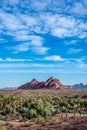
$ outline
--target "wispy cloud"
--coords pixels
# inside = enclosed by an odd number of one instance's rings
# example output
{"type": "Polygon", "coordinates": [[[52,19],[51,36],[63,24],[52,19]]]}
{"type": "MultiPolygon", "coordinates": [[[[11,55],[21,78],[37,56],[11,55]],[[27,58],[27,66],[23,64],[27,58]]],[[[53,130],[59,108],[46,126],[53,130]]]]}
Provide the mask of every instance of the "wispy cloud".
{"type": "Polygon", "coordinates": [[[77,1],[79,0],[74,1],[72,0],[50,0],[46,1],[42,0],[26,0],[28,1],[24,0],[14,0],[16,1],[10,0],[2,0],[4,1],[0,3],[0,4],[3,8],[3,9],[7,11],[7,10],[14,11],[12,10],[11,9],[12,6],[14,10],[15,10],[19,9],[16,7],[20,6],[21,10],[20,8],[21,11],[24,7],[24,10],[25,8],[24,13],[29,12],[32,10],[34,11],[32,12],[37,12],[50,11],[54,13],[54,12],[59,13],[64,13],[78,15],[78,14],[82,16],[87,14],[87,10],[86,9],[87,5],[87,1],[86,0],[82,1],[84,0],[77,1]]]}
{"type": "MultiPolygon", "coordinates": [[[[6,69],[7,68],[11,69],[14,68],[19,68],[23,69],[26,68],[24,69],[28,68],[26,69],[30,68],[31,70],[31,68],[35,69],[35,67],[38,68],[50,68],[48,67],[52,68],[56,67],[54,66],[60,67],[62,66],[52,64],[48,64],[44,63],[46,64],[36,63],[26,63],[28,64],[24,63],[20,63],[20,60],[16,62],[19,62],[17,63],[9,63],[9,61],[6,65],[5,63],[0,64],[0,70],[2,68],[6,69]]],[[[14,60],[10,61],[10,62],[14,62],[12,61],[14,60]]],[[[29,60],[24,60],[27,61],[29,60]]],[[[5,59],[5,61],[6,61],[6,60],[5,59]]]]}
{"type": "Polygon", "coordinates": [[[50,57],[49,59],[45,57],[45,58],[42,59],[45,60],[52,60],[52,61],[54,60],[50,58],[54,58],[57,61],[62,61],[63,63],[62,65],[61,62],[43,63],[31,63],[30,59],[19,59],[5,58],[7,59],[0,58],[1,63],[0,64],[0,72],[11,73],[85,73],[87,71],[87,67],[86,63],[85,63],[83,58],[77,59],[75,58],[74,60],[73,58],[67,59],[66,60],[60,57],[50,57]]]}
{"type": "Polygon", "coordinates": [[[56,55],[52,55],[52,56],[45,57],[44,60],[53,61],[65,61],[67,59],[65,59],[60,56],[56,55]]]}
{"type": "MultiPolygon", "coordinates": [[[[61,38],[70,37],[76,37],[80,38],[83,32],[84,33],[85,33],[87,29],[87,25],[86,27],[87,23],[85,21],[85,24],[82,20],[76,19],[75,18],[71,16],[57,15],[58,14],[54,15],[50,14],[50,16],[48,13],[46,23],[47,25],[46,26],[50,29],[50,33],[54,36],[61,38]]],[[[86,35],[84,35],[84,37],[85,39],[86,35]]]]}
{"type": "Polygon", "coordinates": [[[5,60],[2,58],[0,58],[0,62],[3,62],[5,60]]]}
{"type": "MultiPolygon", "coordinates": [[[[86,34],[87,28],[87,22],[85,22],[81,19],[78,19],[72,16],[66,16],[62,14],[62,15],[50,13],[45,12],[41,14],[41,13],[34,15],[33,13],[31,17],[29,13],[24,15],[18,12],[16,14],[8,13],[2,10],[0,12],[0,18],[2,22],[2,24],[1,22],[3,28],[1,29],[4,29],[9,30],[5,33],[19,39],[19,35],[22,34],[23,38],[24,39],[28,39],[27,33],[29,35],[33,33],[37,33],[46,34],[49,32],[52,35],[60,38],[69,37],[73,37],[75,36],[80,38],[82,35],[82,33],[86,34]],[[25,29],[25,33],[24,31],[25,29]]],[[[86,38],[86,35],[84,35],[83,39],[84,38],[86,38]]],[[[22,40],[22,37],[21,38],[22,40]]]]}
{"type": "Polygon", "coordinates": [[[78,49],[70,48],[68,52],[70,54],[75,54],[79,53],[83,51],[83,49],[78,49]]]}
{"type": "Polygon", "coordinates": [[[74,45],[78,43],[78,41],[76,40],[72,40],[70,41],[66,41],[64,42],[66,46],[67,45],[74,45]]]}
{"type": "Polygon", "coordinates": [[[16,57],[16,59],[8,57],[8,58],[3,59],[5,58],[0,58],[0,62],[29,62],[33,60],[29,59],[17,59],[16,57]]]}
{"type": "MultiPolygon", "coordinates": [[[[34,14],[33,12],[32,15],[28,12],[27,12],[24,14],[22,13],[18,10],[16,10],[16,13],[9,13],[5,11],[3,10],[4,9],[0,10],[0,22],[2,27],[1,30],[1,34],[3,35],[10,36],[12,39],[11,43],[12,42],[18,42],[18,44],[11,47],[7,47],[8,50],[9,48],[12,52],[13,53],[26,52],[31,51],[35,54],[40,54],[38,55],[47,54],[51,48],[47,46],[47,41],[46,37],[43,37],[43,33],[45,35],[49,34],[53,37],[61,38],[71,38],[75,37],[80,39],[84,39],[87,38],[87,24],[86,20],[85,22],[81,19],[77,19],[76,17],[64,15],[65,14],[61,14],[55,13],[54,15],[51,11],[50,13],[44,11],[44,12],[34,14]],[[3,31],[4,30],[6,31],[3,31]]],[[[72,49],[71,48],[70,53],[75,53],[83,51],[81,50],[75,50],[72,49]]],[[[67,45],[74,44],[77,42],[74,40],[70,41],[72,42],[66,43],[67,45]]],[[[54,1],[49,1],[49,3],[52,3],[54,1]]],[[[38,2],[40,2],[39,0],[38,2]]],[[[23,1],[22,2],[23,4],[23,1]]]]}
{"type": "Polygon", "coordinates": [[[24,29],[27,27],[25,26],[24,26],[20,20],[16,15],[9,13],[6,12],[2,10],[0,10],[0,23],[2,21],[3,30],[4,28],[11,31],[15,31],[19,29],[24,29]]]}
{"type": "Polygon", "coordinates": [[[0,43],[6,43],[8,41],[4,39],[5,38],[0,38],[0,43]]]}
{"type": "Polygon", "coordinates": [[[37,54],[43,54],[48,53],[46,52],[50,49],[46,47],[45,48],[43,44],[44,42],[44,38],[40,37],[41,36],[31,35],[24,35],[24,33],[21,39],[21,34],[19,37],[19,34],[16,38],[16,40],[27,41],[24,43],[22,43],[18,45],[11,48],[10,49],[14,50],[14,53],[23,52],[25,52],[29,50],[35,52],[37,54]]]}
{"type": "Polygon", "coordinates": [[[10,58],[6,58],[5,61],[10,62],[27,62],[25,61],[29,62],[33,60],[29,59],[16,59],[10,58]]]}
{"type": "Polygon", "coordinates": [[[73,14],[82,15],[87,15],[87,4],[86,0],[82,1],[84,2],[76,2],[74,3],[72,9],[71,7],[71,12],[75,13],[73,14]]]}
{"type": "Polygon", "coordinates": [[[50,48],[41,46],[37,47],[33,47],[32,49],[34,53],[35,52],[37,54],[46,54],[47,52],[50,48]]]}

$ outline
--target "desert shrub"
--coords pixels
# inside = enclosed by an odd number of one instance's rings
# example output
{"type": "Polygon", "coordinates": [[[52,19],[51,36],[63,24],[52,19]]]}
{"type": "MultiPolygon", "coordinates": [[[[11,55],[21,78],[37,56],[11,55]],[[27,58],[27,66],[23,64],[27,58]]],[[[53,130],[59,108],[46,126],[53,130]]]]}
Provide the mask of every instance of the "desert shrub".
{"type": "Polygon", "coordinates": [[[4,116],[0,114],[0,120],[4,119],[4,116]]]}
{"type": "Polygon", "coordinates": [[[27,102],[23,104],[23,106],[27,106],[28,107],[22,107],[19,109],[20,115],[21,113],[23,117],[31,118],[35,118],[39,116],[42,116],[46,118],[51,117],[52,113],[52,108],[51,104],[47,102],[42,100],[43,99],[39,99],[35,100],[37,99],[31,99],[33,100],[32,103],[30,99],[29,103],[30,101],[29,105],[27,102]],[[26,112],[24,109],[25,108],[28,110],[26,112]]]}
{"type": "Polygon", "coordinates": [[[37,110],[36,109],[32,109],[30,110],[29,110],[28,114],[28,118],[35,118],[39,115],[37,115],[37,110]]]}
{"type": "Polygon", "coordinates": [[[63,112],[67,113],[71,113],[73,111],[71,110],[66,108],[66,109],[63,110],[63,112]]]}
{"type": "Polygon", "coordinates": [[[23,118],[21,114],[19,116],[19,120],[20,122],[23,121],[23,118]]]}
{"type": "Polygon", "coordinates": [[[38,124],[44,124],[45,122],[45,121],[44,117],[38,116],[40,117],[37,117],[34,121],[38,124]]]}
{"type": "Polygon", "coordinates": [[[15,115],[16,114],[16,110],[9,105],[6,105],[3,111],[4,114],[7,115],[5,114],[15,115]]]}
{"type": "Polygon", "coordinates": [[[6,130],[4,127],[0,126],[0,130],[6,130]]]}
{"type": "Polygon", "coordinates": [[[52,114],[52,112],[50,111],[51,110],[45,107],[43,111],[43,117],[47,119],[47,118],[51,118],[52,114]]]}
{"type": "Polygon", "coordinates": [[[27,101],[26,101],[23,103],[23,107],[27,107],[26,108],[30,107],[30,103],[27,101]]]}
{"type": "Polygon", "coordinates": [[[42,99],[40,99],[36,101],[36,105],[35,108],[36,108],[39,115],[42,115],[43,114],[44,106],[44,101],[43,103],[42,99]]]}
{"type": "Polygon", "coordinates": [[[25,123],[20,125],[23,127],[29,127],[33,124],[27,123],[25,123]]]}
{"type": "Polygon", "coordinates": [[[67,122],[63,122],[62,125],[62,129],[66,129],[70,126],[69,125],[67,122]]]}

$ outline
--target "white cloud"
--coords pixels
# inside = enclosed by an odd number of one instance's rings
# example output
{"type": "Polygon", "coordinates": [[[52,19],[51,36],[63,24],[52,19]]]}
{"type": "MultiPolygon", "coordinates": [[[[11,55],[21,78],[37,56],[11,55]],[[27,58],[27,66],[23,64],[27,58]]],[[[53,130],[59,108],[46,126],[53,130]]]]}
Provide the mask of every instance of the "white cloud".
{"type": "MultiPolygon", "coordinates": [[[[2,21],[2,26],[4,30],[4,28],[9,31],[5,33],[8,35],[10,35],[18,39],[19,40],[26,40],[30,37],[27,36],[36,33],[45,34],[49,33],[54,36],[61,38],[66,37],[72,37],[76,36],[77,37],[81,37],[82,33],[86,33],[87,29],[87,22],[82,22],[84,21],[80,19],[76,19],[76,18],[72,16],[68,16],[56,14],[48,13],[41,13],[34,15],[36,14],[32,14],[32,16],[29,14],[22,14],[18,12],[17,11],[16,15],[14,14],[8,13],[3,11],[0,11],[0,18],[2,21]],[[21,37],[20,39],[20,35],[21,33],[21,37]],[[14,34],[13,32],[14,30],[14,34]]],[[[86,34],[85,37],[87,37],[86,34]]]]}
{"type": "Polygon", "coordinates": [[[53,55],[51,56],[45,57],[44,60],[53,61],[64,61],[66,60],[61,57],[62,56],[53,55]]]}
{"type": "MultiPolygon", "coordinates": [[[[18,59],[12,59],[12,61],[7,62],[7,64],[4,63],[0,64],[0,69],[4,68],[3,69],[6,69],[8,68],[11,69],[14,68],[15,69],[15,68],[21,68],[22,69],[23,68],[24,69],[25,68],[25,69],[28,69],[28,68],[30,69],[32,68],[35,69],[35,68],[49,68],[50,67],[50,68],[55,68],[55,66],[57,67],[60,67],[61,68],[61,66],[58,65],[54,65],[54,64],[41,64],[41,63],[20,63],[20,60],[18,61],[18,59]],[[14,60],[15,60],[15,63],[13,63],[14,60]],[[18,62],[17,61],[18,61],[18,62]],[[11,63],[12,62],[12,63],[11,63]]],[[[23,59],[24,61],[29,61],[28,59],[23,59]]],[[[6,61],[6,60],[5,60],[6,61]]]]}
{"type": "Polygon", "coordinates": [[[45,39],[39,36],[33,35],[25,35],[24,33],[21,39],[21,35],[18,35],[16,38],[16,40],[23,41],[27,41],[27,42],[19,44],[19,45],[12,47],[10,47],[11,51],[12,49],[14,53],[23,52],[30,51],[28,50],[35,52],[37,54],[43,54],[48,53],[46,52],[50,49],[48,48],[43,46],[44,40],[45,39]]]}
{"type": "Polygon", "coordinates": [[[27,62],[25,61],[29,62],[33,60],[28,59],[16,59],[10,58],[6,58],[5,61],[10,62],[27,62]]]}
{"type": "Polygon", "coordinates": [[[70,48],[68,53],[70,54],[74,54],[79,53],[83,51],[83,49],[78,49],[70,48]]]}
{"type": "Polygon", "coordinates": [[[81,74],[87,74],[87,71],[75,70],[77,71],[72,71],[68,70],[70,71],[64,70],[64,71],[60,69],[59,68],[57,72],[55,69],[49,69],[51,70],[47,69],[46,72],[44,69],[40,70],[27,70],[23,69],[25,70],[21,69],[23,70],[0,70],[0,73],[18,73],[16,74],[20,73],[24,74],[22,73],[35,74],[61,74],[59,73],[64,74],[70,74],[68,73],[73,74],[78,74],[76,73],[81,74]]]}
{"type": "MultiPolygon", "coordinates": [[[[64,37],[76,37],[74,36],[79,37],[83,31],[85,31],[86,28],[87,31],[87,28],[85,24],[84,23],[85,26],[85,30],[84,27],[82,29],[81,27],[81,23],[80,22],[82,21],[79,21],[71,17],[65,17],[62,23],[61,24],[61,19],[60,21],[60,22],[57,23],[58,22],[54,23],[55,27],[56,28],[52,28],[52,33],[53,35],[61,38],[64,37]],[[56,23],[59,24],[59,26],[56,25],[56,23]],[[65,25],[66,23],[66,27],[65,25]],[[71,24],[68,24],[69,23],[71,24]]],[[[60,19],[62,18],[58,18],[60,19]]]]}
{"type": "MultiPolygon", "coordinates": [[[[17,73],[31,73],[35,72],[36,73],[41,73],[39,72],[44,73],[44,72],[47,73],[86,73],[87,71],[87,67],[86,63],[85,63],[83,58],[77,59],[64,59],[59,56],[60,57],[51,57],[57,60],[55,61],[61,61],[62,59],[63,63],[62,66],[60,62],[56,62],[49,64],[51,63],[34,63],[28,62],[26,62],[31,60],[29,59],[16,59],[8,58],[4,59],[0,58],[2,62],[0,64],[0,72],[10,73],[8,72],[17,73]],[[4,63],[5,62],[7,63],[4,63]]],[[[40,59],[41,60],[54,60],[50,58],[51,59],[46,58],[48,59],[44,59],[47,57],[40,59]]]]}
{"type": "MultiPolygon", "coordinates": [[[[3,5],[2,9],[0,9],[0,31],[1,35],[0,36],[7,35],[11,36],[11,39],[14,43],[17,42],[19,43],[17,44],[12,45],[12,41],[11,42],[11,46],[6,49],[9,49],[15,53],[31,51],[37,54],[46,54],[49,50],[50,49],[47,45],[45,37],[46,34],[59,38],[73,38],[73,37],[82,39],[87,38],[87,23],[86,19],[84,23],[84,20],[80,17],[87,16],[87,0],[80,0],[78,3],[78,0],[74,1],[75,0],[47,0],[49,1],[41,0],[3,0],[0,4],[1,5],[3,5]],[[77,17],[73,16],[77,15],[77,17]],[[43,34],[44,38],[42,36],[43,34]],[[70,4],[65,4],[68,3],[70,4]]],[[[0,65],[1,69],[4,68],[9,68],[8,73],[11,68],[33,67],[48,67],[48,71],[45,73],[50,72],[56,72],[53,70],[49,71],[49,66],[52,67],[52,66],[56,68],[58,69],[59,66],[46,64],[45,65],[37,64],[23,64],[19,62],[29,62],[31,60],[27,59],[21,59],[9,58],[9,57],[5,59],[1,58],[0,59],[1,64],[0,65]],[[18,62],[21,64],[10,64],[11,62],[18,63],[18,62]],[[2,64],[2,62],[5,62],[10,63],[8,64],[2,64]]],[[[73,71],[80,67],[83,69],[86,67],[86,63],[85,63],[81,61],[74,61],[76,60],[72,58],[70,59],[65,59],[60,56],[56,55],[51,55],[53,56],[46,56],[46,57],[41,59],[41,60],[56,61],[63,61],[64,63],[64,67],[62,63],[61,67],[62,66],[62,68],[58,73],[63,71],[66,70],[65,72],[73,71]]],[[[68,53],[69,54],[73,53],[74,54],[80,53],[84,50],[80,49],[77,49],[71,48],[68,53]]],[[[78,43],[74,40],[73,40],[68,43],[65,44],[74,44],[78,43]]],[[[26,70],[19,70],[21,72],[29,72],[33,72],[33,70],[28,70],[24,71],[26,70]]],[[[4,40],[5,39],[1,38],[0,42],[3,42],[4,40]]],[[[42,71],[43,70],[39,70],[39,72],[42,71]]],[[[10,41],[9,37],[7,40],[9,40],[10,41]]],[[[14,70],[17,72],[18,70],[14,70]]],[[[53,63],[57,63],[56,62],[53,62],[53,63]]],[[[58,63],[60,63],[61,62],[57,62],[58,63]]]]}
{"type": "Polygon", "coordinates": [[[22,31],[20,34],[19,31],[16,35],[16,36],[15,40],[20,41],[26,41],[30,43],[25,43],[25,46],[30,46],[28,45],[35,46],[42,46],[43,42],[44,42],[44,38],[40,36],[34,35],[28,35],[25,31],[25,34],[22,34],[22,31]]]}
{"type": "Polygon", "coordinates": [[[33,47],[32,49],[35,53],[40,54],[46,54],[47,52],[50,48],[40,46],[38,47],[33,47]]]}
{"type": "MultiPolygon", "coordinates": [[[[34,42],[31,42],[32,46],[34,43],[36,44],[37,44],[37,41],[41,41],[37,39],[40,36],[35,36],[35,34],[36,33],[42,34],[46,34],[48,33],[53,36],[55,36],[59,38],[72,37],[82,38],[86,38],[87,36],[87,22],[83,22],[83,21],[72,16],[68,16],[56,14],[48,13],[33,14],[32,13],[32,17],[30,14],[22,14],[18,12],[15,14],[8,13],[1,10],[0,13],[0,19],[2,27],[1,31],[2,33],[3,34],[12,36],[14,41],[20,41],[20,42],[24,41],[28,41],[32,40],[34,42]],[[8,30],[5,32],[3,32],[3,28],[4,29],[8,30]],[[36,43],[35,43],[35,39],[36,41],[36,43]],[[33,35],[34,35],[34,36],[30,36],[33,35]]],[[[28,46],[23,49],[19,49],[25,51],[29,50],[28,46]]],[[[41,42],[38,42],[38,44],[42,44],[41,42]]],[[[20,44],[19,48],[22,48],[20,44]]],[[[26,44],[25,46],[27,46],[26,44]]]]}
{"type": "Polygon", "coordinates": [[[60,38],[62,38],[68,36],[69,34],[67,31],[67,29],[61,28],[56,28],[52,30],[52,35],[56,36],[60,38]]]}
{"type": "Polygon", "coordinates": [[[74,60],[76,63],[77,68],[79,68],[83,70],[87,69],[87,65],[85,61],[84,63],[85,59],[86,58],[81,58],[79,59],[74,59],[74,60]]]}
{"type": "Polygon", "coordinates": [[[5,60],[2,58],[0,58],[0,62],[3,62],[5,60]]]}
{"type": "MultiPolygon", "coordinates": [[[[75,37],[80,38],[80,36],[81,34],[86,32],[87,30],[87,22],[82,22],[84,21],[80,19],[76,19],[76,18],[72,16],[68,16],[56,14],[53,15],[52,13],[47,13],[45,14],[41,14],[40,19],[41,17],[42,21],[44,21],[43,25],[41,26],[43,26],[43,30],[46,34],[48,32],[53,36],[55,36],[59,38],[71,37],[75,37]]],[[[85,36],[86,38],[86,35],[85,36]]]]}
{"type": "Polygon", "coordinates": [[[87,68],[87,64],[82,62],[79,64],[79,67],[83,69],[87,68]]]}
{"type": "MultiPolygon", "coordinates": [[[[68,37],[70,38],[75,37],[80,38],[82,39],[87,38],[87,24],[86,20],[85,22],[81,19],[77,19],[77,18],[73,16],[69,16],[62,14],[55,13],[53,14],[52,12],[48,13],[46,12],[32,13],[32,15],[28,12],[24,13],[20,13],[19,9],[15,11],[17,12],[11,13],[9,13],[2,10],[0,10],[0,20],[1,26],[0,24],[1,34],[3,34],[8,35],[12,37],[13,42],[16,41],[17,41],[21,44],[17,45],[14,45],[14,47],[10,47],[10,50],[15,53],[21,52],[32,51],[35,53],[40,54],[46,54],[47,52],[50,48],[45,44],[47,46],[44,46],[44,43],[46,43],[46,39],[38,35],[41,34],[47,34],[58,37],[59,38],[64,38],[68,37]],[[2,31],[5,30],[7,31],[2,31]]],[[[57,6],[62,3],[66,3],[63,1],[60,3],[59,3],[56,1],[55,2],[52,0],[47,2],[41,1],[45,3],[43,8],[46,8],[47,4],[47,3],[52,4],[53,2],[55,3],[57,2],[58,4],[57,6]]],[[[32,2],[32,8],[35,5],[41,6],[36,8],[40,9],[42,5],[37,4],[42,2],[39,0],[38,1],[32,2]]],[[[77,43],[74,41],[69,42],[71,43],[66,43],[69,44],[73,44],[77,43]]],[[[22,2],[15,3],[15,4],[22,3],[27,3],[26,1],[22,2]]],[[[71,50],[72,53],[78,53],[74,50],[71,50]]],[[[79,52],[82,50],[78,50],[79,52]]],[[[27,2],[29,3],[29,1],[27,2]]],[[[31,2],[30,4],[31,6],[31,2]]],[[[24,6],[23,4],[22,6],[24,6]]],[[[65,7],[65,4],[64,5],[65,7]]]]}
{"type": "Polygon", "coordinates": [[[70,45],[77,44],[78,41],[76,40],[73,40],[69,41],[65,41],[66,46],[67,45],[70,45]]]}
{"type": "Polygon", "coordinates": [[[2,21],[2,24],[3,28],[7,29],[11,31],[15,31],[19,29],[26,29],[26,25],[25,27],[20,20],[16,15],[2,11],[1,9],[0,11],[0,21],[2,21]]]}
{"type": "Polygon", "coordinates": [[[48,5],[48,2],[50,1],[38,0],[32,1],[34,0],[32,0],[31,4],[31,8],[34,10],[38,11],[42,11],[46,9],[48,5]]]}
{"type": "Polygon", "coordinates": [[[8,49],[14,50],[13,51],[13,53],[24,52],[28,51],[30,47],[29,48],[29,43],[25,43],[18,45],[8,49]]]}
{"type": "Polygon", "coordinates": [[[3,2],[1,2],[2,8],[5,10],[9,10],[13,12],[16,10],[20,10],[25,13],[23,14],[28,13],[32,11],[35,12],[40,12],[38,13],[42,12],[47,11],[51,12],[50,11],[54,13],[56,12],[57,14],[60,13],[64,13],[73,15],[72,14],[72,13],[76,15],[78,15],[78,14],[82,16],[85,15],[87,15],[87,1],[85,0],[75,0],[77,1],[73,0],[47,0],[49,1],[41,0],[13,0],[15,1],[11,0],[3,0],[3,2]],[[12,9],[11,7],[13,7],[13,11],[12,9]],[[20,7],[20,9],[17,8],[20,7]]]}
{"type": "Polygon", "coordinates": [[[6,43],[8,41],[4,39],[6,38],[0,38],[0,43],[6,43]]]}
{"type": "Polygon", "coordinates": [[[14,62],[16,63],[12,62],[13,63],[9,62],[5,63],[7,64],[4,63],[0,64],[0,72],[11,72],[16,73],[14,72],[23,73],[34,73],[32,72],[41,73],[39,72],[44,73],[61,73],[65,72],[66,73],[67,71],[67,74],[70,70],[70,68],[66,66],[70,66],[70,64],[66,64],[66,61],[65,64],[62,65],[58,63],[51,63],[53,64],[47,63],[41,63],[43,64],[39,63],[26,63],[14,62]]]}
{"type": "MultiPolygon", "coordinates": [[[[82,3],[84,2],[75,2],[71,10],[74,14],[83,15],[87,15],[87,7],[84,7],[86,6],[82,3]]],[[[86,2],[86,4],[87,4],[87,3],[86,2]]]]}
{"type": "Polygon", "coordinates": [[[36,15],[32,16],[29,14],[23,14],[19,13],[18,12],[17,17],[19,17],[19,18],[23,25],[24,24],[25,25],[30,29],[29,27],[33,27],[33,26],[38,24],[38,19],[37,15],[35,16],[36,15]]]}
{"type": "Polygon", "coordinates": [[[29,59],[17,59],[16,57],[16,59],[8,57],[9,58],[2,59],[4,58],[0,58],[0,62],[29,62],[33,60],[29,59]]]}
{"type": "Polygon", "coordinates": [[[87,32],[82,32],[79,37],[80,38],[82,39],[87,38],[87,32]]]}
{"type": "Polygon", "coordinates": [[[14,6],[18,4],[19,2],[19,0],[13,0],[15,1],[11,0],[3,0],[3,3],[2,1],[3,6],[8,6],[9,5],[14,6]]]}

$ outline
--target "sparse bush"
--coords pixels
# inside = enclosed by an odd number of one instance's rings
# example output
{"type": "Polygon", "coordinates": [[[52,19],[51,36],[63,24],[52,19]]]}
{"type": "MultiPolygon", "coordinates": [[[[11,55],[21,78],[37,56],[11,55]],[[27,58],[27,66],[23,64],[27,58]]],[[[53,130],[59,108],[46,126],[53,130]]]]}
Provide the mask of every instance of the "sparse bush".
{"type": "Polygon", "coordinates": [[[0,130],[6,130],[4,127],[0,126],[0,130]]]}
{"type": "Polygon", "coordinates": [[[28,114],[28,118],[36,118],[38,116],[37,111],[36,109],[33,109],[29,110],[28,114]]]}
{"type": "Polygon", "coordinates": [[[9,105],[6,105],[3,111],[4,114],[7,115],[5,114],[15,115],[16,114],[16,110],[9,105]]]}
{"type": "Polygon", "coordinates": [[[35,121],[37,124],[44,124],[45,122],[45,121],[44,117],[39,116],[39,117],[36,118],[35,121]]]}
{"type": "Polygon", "coordinates": [[[4,116],[0,114],[0,120],[4,119],[4,116]]]}
{"type": "Polygon", "coordinates": [[[47,119],[50,118],[51,118],[52,114],[52,113],[48,108],[44,108],[43,113],[43,117],[47,119]]]}

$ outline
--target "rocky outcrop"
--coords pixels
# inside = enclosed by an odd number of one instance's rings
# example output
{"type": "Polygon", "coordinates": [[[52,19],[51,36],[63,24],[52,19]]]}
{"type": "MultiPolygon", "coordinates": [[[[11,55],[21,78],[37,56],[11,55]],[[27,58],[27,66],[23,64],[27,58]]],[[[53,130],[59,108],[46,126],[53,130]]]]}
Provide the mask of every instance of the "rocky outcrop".
{"type": "Polygon", "coordinates": [[[64,90],[68,88],[68,87],[63,85],[58,79],[55,79],[53,77],[49,78],[46,82],[40,82],[35,79],[32,80],[32,81],[20,86],[18,89],[26,89],[24,90],[33,89],[64,89],[64,90]]]}

